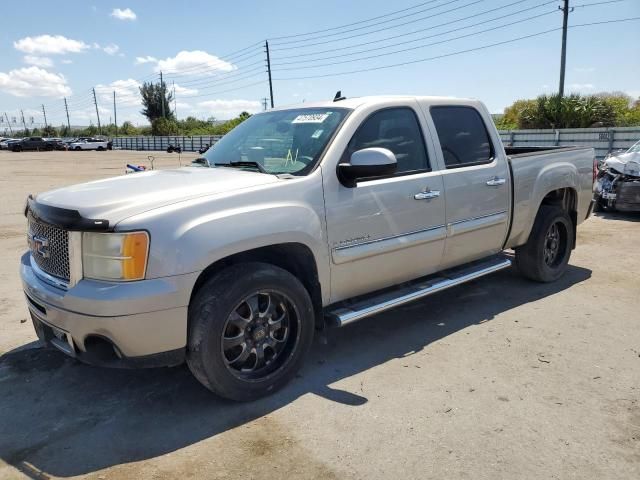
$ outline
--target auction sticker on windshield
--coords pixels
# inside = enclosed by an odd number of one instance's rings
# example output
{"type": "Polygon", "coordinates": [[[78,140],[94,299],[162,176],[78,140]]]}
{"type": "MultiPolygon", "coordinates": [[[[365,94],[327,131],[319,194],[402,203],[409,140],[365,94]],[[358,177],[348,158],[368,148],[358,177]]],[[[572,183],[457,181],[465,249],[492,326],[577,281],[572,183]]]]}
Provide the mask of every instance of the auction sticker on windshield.
{"type": "Polygon", "coordinates": [[[303,123],[321,123],[325,120],[330,116],[332,112],[326,112],[328,113],[307,114],[303,114],[299,115],[291,122],[292,124],[303,123]]]}

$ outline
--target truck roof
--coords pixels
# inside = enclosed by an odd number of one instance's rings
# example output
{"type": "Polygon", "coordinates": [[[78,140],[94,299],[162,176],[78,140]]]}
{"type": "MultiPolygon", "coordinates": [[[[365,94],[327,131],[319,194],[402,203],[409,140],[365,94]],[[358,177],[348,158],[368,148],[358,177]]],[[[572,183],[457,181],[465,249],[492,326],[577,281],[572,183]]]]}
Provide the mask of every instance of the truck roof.
{"type": "Polygon", "coordinates": [[[477,105],[480,103],[477,99],[440,96],[397,95],[376,95],[374,96],[368,96],[347,98],[339,101],[328,100],[322,101],[291,104],[275,108],[274,110],[284,110],[298,108],[338,108],[340,107],[354,109],[366,104],[367,105],[383,104],[389,101],[403,99],[407,100],[411,99],[431,103],[443,103],[463,105],[477,105]]]}

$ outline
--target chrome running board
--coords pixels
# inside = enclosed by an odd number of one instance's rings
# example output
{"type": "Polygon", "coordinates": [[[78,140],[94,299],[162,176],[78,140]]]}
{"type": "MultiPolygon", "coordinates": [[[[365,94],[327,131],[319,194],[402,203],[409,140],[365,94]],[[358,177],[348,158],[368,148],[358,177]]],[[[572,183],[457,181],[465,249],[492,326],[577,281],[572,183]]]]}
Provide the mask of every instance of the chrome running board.
{"type": "Polygon", "coordinates": [[[512,264],[511,260],[503,256],[495,256],[435,274],[403,285],[396,289],[391,290],[387,289],[379,293],[329,306],[325,314],[328,323],[332,326],[341,327],[356,321],[422,298],[435,293],[461,284],[500,270],[507,268],[512,264]]]}

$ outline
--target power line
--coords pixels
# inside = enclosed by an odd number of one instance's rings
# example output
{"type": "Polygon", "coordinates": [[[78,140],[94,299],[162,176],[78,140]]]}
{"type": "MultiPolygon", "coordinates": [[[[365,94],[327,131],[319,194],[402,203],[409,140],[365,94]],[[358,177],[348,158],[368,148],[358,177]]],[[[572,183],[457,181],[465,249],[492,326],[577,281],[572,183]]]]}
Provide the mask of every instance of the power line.
{"type": "Polygon", "coordinates": [[[239,86],[235,88],[220,91],[216,92],[211,92],[206,94],[196,95],[186,96],[188,95],[184,95],[180,98],[199,98],[205,96],[210,96],[233,91],[239,90],[260,84],[265,84],[263,83],[265,82],[261,81],[259,82],[255,82],[250,84],[239,86]]]}
{"type": "MultiPolygon", "coordinates": [[[[180,85],[191,85],[201,83],[204,81],[210,82],[221,81],[225,81],[232,78],[245,75],[252,72],[259,71],[264,71],[264,62],[262,61],[257,65],[250,69],[244,70],[240,69],[226,74],[213,75],[205,76],[205,75],[192,78],[188,80],[179,80],[180,85]]],[[[168,76],[166,78],[175,79],[175,76],[168,76]]]]}
{"type": "MultiPolygon", "coordinates": [[[[403,27],[407,25],[423,21],[428,19],[437,17],[444,14],[463,9],[485,0],[476,0],[476,1],[454,8],[441,12],[417,18],[395,25],[388,26],[367,32],[364,32],[346,36],[341,38],[328,40],[300,45],[276,48],[272,49],[275,51],[290,50],[295,49],[306,48],[319,45],[323,45],[337,41],[341,41],[364,36],[392,29],[403,27]]],[[[527,1],[528,0],[516,0],[518,1],[493,9],[494,10],[504,8],[527,1]]]]}
{"type": "MultiPolygon", "coordinates": [[[[345,46],[340,46],[340,50],[355,48],[374,44],[385,41],[412,35],[456,23],[509,7],[522,2],[520,1],[505,6],[494,8],[467,16],[424,28],[419,29],[378,39],[345,46]]],[[[551,0],[546,2],[500,16],[481,22],[424,37],[421,37],[411,41],[417,41],[461,30],[482,24],[516,15],[548,5],[557,3],[557,0],[551,0]]],[[[313,52],[309,52],[295,55],[289,55],[288,58],[297,58],[326,53],[335,53],[336,49],[336,48],[313,52]]],[[[379,47],[383,49],[388,47],[379,47]]]]}
{"type": "Polygon", "coordinates": [[[211,86],[216,87],[233,83],[250,78],[256,77],[264,74],[265,72],[264,68],[261,67],[258,72],[248,73],[247,74],[230,79],[226,78],[221,80],[213,81],[206,79],[201,79],[199,83],[193,84],[180,83],[179,87],[187,86],[183,88],[190,88],[203,89],[211,86]]]}
{"type": "MultiPolygon", "coordinates": [[[[462,1],[463,0],[450,0],[438,5],[397,17],[397,18],[388,19],[365,26],[354,28],[349,30],[349,33],[352,32],[371,28],[380,25],[403,19],[409,17],[413,17],[418,14],[433,10],[441,7],[462,1]]],[[[348,32],[337,32],[330,34],[317,36],[304,39],[273,43],[275,46],[304,43],[319,39],[326,39],[327,37],[340,36],[348,32]]],[[[458,7],[433,14],[427,17],[428,18],[441,15],[477,4],[486,0],[474,0],[474,1],[458,7]]],[[[298,48],[301,46],[299,45],[288,48],[298,48]]],[[[286,47],[279,48],[281,51],[286,47]]],[[[387,28],[395,28],[393,27],[384,27],[387,28]]]]}
{"type": "MultiPolygon", "coordinates": [[[[277,63],[276,68],[280,65],[288,65],[326,60],[372,52],[378,52],[373,56],[362,57],[344,61],[334,62],[304,67],[298,67],[299,69],[312,68],[337,64],[354,62],[382,56],[391,55],[435,45],[446,43],[464,38],[499,29],[508,27],[552,14],[556,14],[557,10],[552,10],[543,13],[503,24],[486,29],[451,38],[394,51],[382,53],[379,50],[393,47],[440,36],[457,31],[489,23],[495,19],[459,28],[420,38],[371,49],[367,49],[349,53],[316,59],[277,63]]],[[[297,68],[291,67],[278,70],[292,70],[297,68]]]]}
{"type": "MultiPolygon", "coordinates": [[[[448,53],[430,57],[402,62],[391,64],[360,69],[316,75],[303,76],[280,78],[276,80],[281,81],[322,78],[366,72],[392,68],[430,61],[443,58],[460,55],[466,53],[483,50],[497,46],[513,43],[523,40],[540,36],[561,30],[562,27],[555,28],[494,43],[472,48],[448,53]]],[[[605,24],[618,23],[640,20],[640,17],[629,17],[631,18],[619,19],[573,25],[571,25],[567,28],[575,28],[605,24]]]]}
{"type": "Polygon", "coordinates": [[[331,31],[346,28],[352,26],[357,25],[378,19],[390,16],[420,7],[429,4],[434,3],[440,0],[431,0],[410,7],[374,17],[359,21],[350,23],[335,27],[309,32],[290,35],[277,37],[271,37],[270,40],[277,40],[297,37],[309,35],[331,31]]]}

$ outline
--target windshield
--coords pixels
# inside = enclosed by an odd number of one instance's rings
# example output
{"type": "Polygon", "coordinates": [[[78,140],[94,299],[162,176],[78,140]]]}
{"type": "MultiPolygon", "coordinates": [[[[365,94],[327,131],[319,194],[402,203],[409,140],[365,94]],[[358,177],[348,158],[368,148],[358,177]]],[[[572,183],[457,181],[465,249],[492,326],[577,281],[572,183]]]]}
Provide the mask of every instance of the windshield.
{"type": "Polygon", "coordinates": [[[627,152],[628,153],[640,153],[640,141],[637,141],[632,147],[631,146],[627,152]]]}
{"type": "Polygon", "coordinates": [[[322,153],[329,140],[350,110],[342,108],[302,108],[268,112],[254,115],[232,130],[210,148],[203,155],[211,166],[237,166],[241,168],[252,168],[271,174],[280,174],[305,175],[310,172],[322,153]]]}

